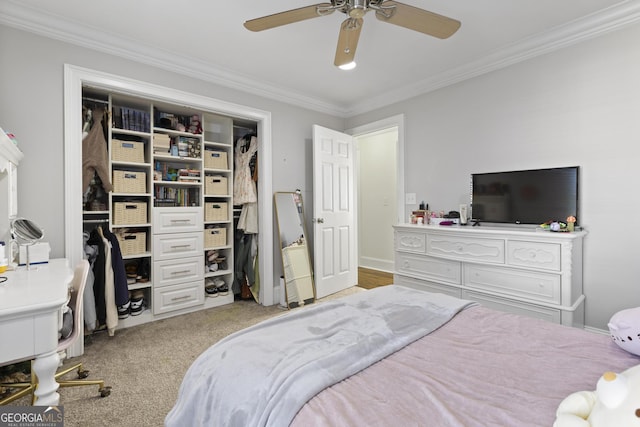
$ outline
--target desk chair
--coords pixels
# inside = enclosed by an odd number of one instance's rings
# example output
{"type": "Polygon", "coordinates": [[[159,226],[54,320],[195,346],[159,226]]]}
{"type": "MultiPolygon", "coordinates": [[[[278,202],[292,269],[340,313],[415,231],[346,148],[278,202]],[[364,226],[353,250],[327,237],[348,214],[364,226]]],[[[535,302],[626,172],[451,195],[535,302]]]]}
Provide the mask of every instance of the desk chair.
{"type": "MultiPolygon", "coordinates": [[[[57,350],[59,353],[65,351],[75,342],[82,330],[81,323],[83,320],[81,315],[83,303],[83,295],[86,284],[90,266],[87,260],[83,260],[75,267],[72,285],[73,289],[69,304],[73,312],[73,332],[67,337],[59,341],[57,350]]],[[[111,386],[105,386],[103,380],[84,380],[89,375],[89,371],[83,369],[83,364],[79,363],[67,368],[61,370],[56,373],[55,378],[60,387],[84,386],[89,385],[98,385],[101,397],[110,396],[111,386]],[[79,379],[73,380],[63,380],[62,377],[74,370],[76,370],[79,379]]],[[[34,393],[38,384],[37,376],[33,372],[33,362],[32,360],[31,378],[30,382],[0,384],[0,386],[12,389],[20,389],[0,401],[0,405],[5,405],[20,398],[29,394],[32,396],[31,403],[35,404],[36,397],[34,393]]]]}

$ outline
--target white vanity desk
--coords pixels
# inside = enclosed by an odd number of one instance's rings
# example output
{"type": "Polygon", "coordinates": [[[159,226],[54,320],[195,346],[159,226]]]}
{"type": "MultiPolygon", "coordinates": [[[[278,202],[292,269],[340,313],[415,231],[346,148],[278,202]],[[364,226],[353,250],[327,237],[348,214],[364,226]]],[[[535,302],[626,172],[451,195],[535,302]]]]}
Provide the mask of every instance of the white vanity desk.
{"type": "Polygon", "coordinates": [[[37,397],[37,405],[56,406],[59,402],[58,385],[53,377],[59,364],[59,357],[57,351],[59,323],[62,309],[67,302],[68,290],[73,278],[73,272],[66,259],[53,259],[47,264],[32,266],[30,271],[21,266],[15,271],[7,271],[0,275],[9,278],[5,282],[0,284],[0,342],[2,346],[0,353],[0,365],[5,365],[11,362],[36,358],[33,368],[40,383],[35,393],[37,397]]]}

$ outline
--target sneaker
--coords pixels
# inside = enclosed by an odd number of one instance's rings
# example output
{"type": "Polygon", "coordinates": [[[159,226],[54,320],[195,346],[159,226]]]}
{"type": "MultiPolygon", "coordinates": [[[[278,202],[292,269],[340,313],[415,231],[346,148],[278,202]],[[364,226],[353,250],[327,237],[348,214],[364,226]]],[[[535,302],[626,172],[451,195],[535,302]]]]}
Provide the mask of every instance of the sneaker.
{"type": "Polygon", "coordinates": [[[205,289],[206,297],[217,297],[219,292],[218,293],[218,288],[214,286],[206,286],[205,289]]]}
{"type": "Polygon", "coordinates": [[[127,303],[123,305],[117,307],[118,317],[120,319],[125,319],[129,317],[130,313],[130,305],[131,305],[130,301],[127,301],[127,303]]]}
{"type": "Polygon", "coordinates": [[[132,316],[136,316],[142,313],[144,309],[144,293],[141,291],[134,291],[130,299],[130,313],[132,316]]]}
{"type": "Polygon", "coordinates": [[[205,281],[205,292],[207,297],[217,297],[218,295],[218,289],[216,285],[215,286],[215,281],[209,278],[208,277],[205,281]]]}
{"type": "Polygon", "coordinates": [[[223,279],[218,277],[214,279],[214,284],[216,287],[219,294],[220,295],[228,295],[229,291],[228,285],[225,283],[223,279]]]}

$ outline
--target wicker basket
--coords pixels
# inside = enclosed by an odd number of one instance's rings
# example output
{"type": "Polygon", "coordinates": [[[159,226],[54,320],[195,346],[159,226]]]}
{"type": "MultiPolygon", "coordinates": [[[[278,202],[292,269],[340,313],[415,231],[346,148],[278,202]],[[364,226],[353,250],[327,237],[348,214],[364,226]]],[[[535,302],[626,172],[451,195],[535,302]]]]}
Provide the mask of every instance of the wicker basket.
{"type": "Polygon", "coordinates": [[[114,170],[113,173],[113,182],[114,192],[119,193],[146,193],[147,183],[145,172],[136,171],[114,170]]]}
{"type": "Polygon", "coordinates": [[[146,232],[135,232],[133,233],[122,233],[116,234],[119,243],[122,256],[145,254],[146,250],[146,232]]]}
{"type": "Polygon", "coordinates": [[[225,202],[207,202],[205,205],[205,221],[228,221],[228,204],[225,202]]]}
{"type": "Polygon", "coordinates": [[[134,141],[126,141],[114,139],[112,140],[111,157],[113,161],[144,163],[144,145],[142,142],[134,141]]]}
{"type": "Polygon", "coordinates": [[[113,224],[116,225],[144,224],[148,222],[147,209],[147,202],[114,202],[113,210],[114,214],[113,224]]]}
{"type": "Polygon", "coordinates": [[[224,151],[206,150],[204,152],[204,167],[214,169],[229,170],[227,152],[224,151]]]}
{"type": "Polygon", "coordinates": [[[212,228],[204,230],[205,240],[205,245],[204,243],[205,248],[212,248],[224,246],[227,244],[226,239],[226,228],[222,227],[218,228],[212,228]]]}
{"type": "Polygon", "coordinates": [[[228,178],[224,176],[213,175],[213,176],[210,175],[205,177],[205,195],[228,195],[228,178]]]}

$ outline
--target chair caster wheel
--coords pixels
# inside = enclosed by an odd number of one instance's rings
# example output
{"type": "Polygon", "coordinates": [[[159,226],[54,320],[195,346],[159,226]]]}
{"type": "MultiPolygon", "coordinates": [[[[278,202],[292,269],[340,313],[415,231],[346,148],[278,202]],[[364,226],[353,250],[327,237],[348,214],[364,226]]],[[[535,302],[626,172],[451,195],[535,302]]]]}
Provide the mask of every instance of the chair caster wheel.
{"type": "Polygon", "coordinates": [[[111,386],[105,386],[99,390],[100,392],[101,397],[104,397],[102,398],[109,396],[111,393],[111,386]]]}
{"type": "Polygon", "coordinates": [[[87,370],[78,370],[78,378],[81,379],[87,378],[89,375],[89,371],[87,370]]]}

